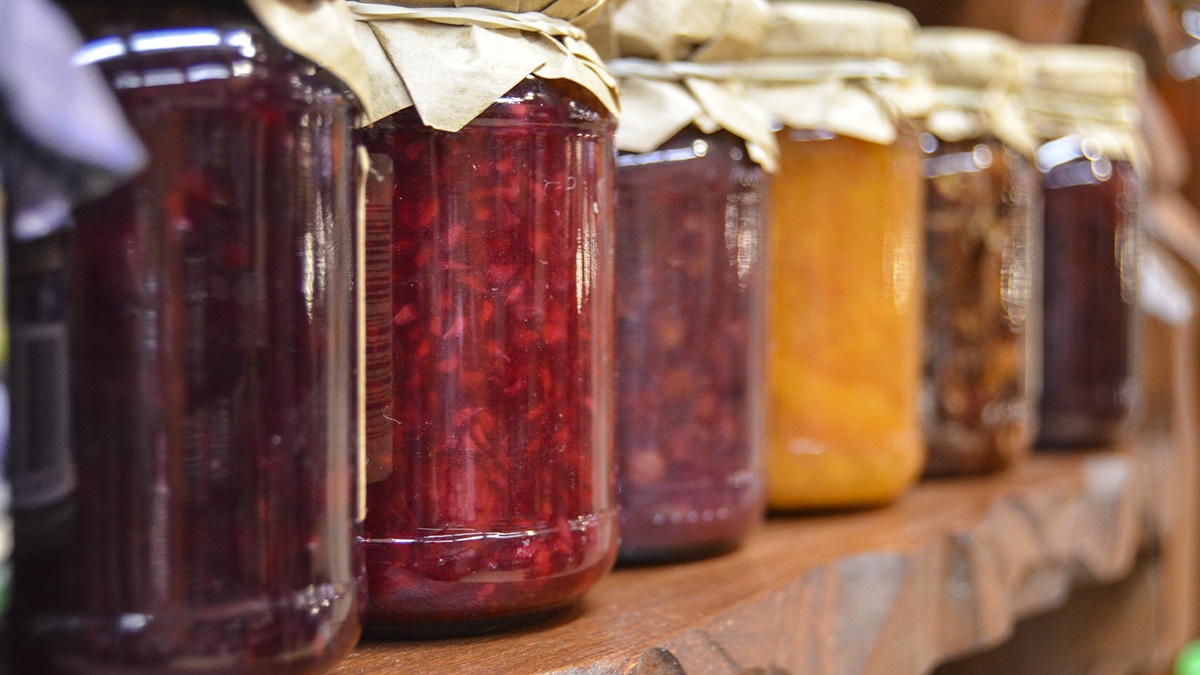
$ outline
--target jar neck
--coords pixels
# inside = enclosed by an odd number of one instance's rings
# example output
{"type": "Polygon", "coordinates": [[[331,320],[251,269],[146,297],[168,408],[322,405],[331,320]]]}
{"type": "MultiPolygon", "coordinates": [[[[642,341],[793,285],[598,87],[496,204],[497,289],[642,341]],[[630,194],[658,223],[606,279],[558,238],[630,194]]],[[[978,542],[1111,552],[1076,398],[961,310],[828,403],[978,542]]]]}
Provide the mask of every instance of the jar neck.
{"type": "Polygon", "coordinates": [[[174,28],[207,27],[218,27],[238,25],[257,25],[257,21],[242,0],[117,0],[106,2],[97,2],[93,0],[59,0],[62,7],[75,22],[87,40],[106,36],[133,32],[174,28]]]}

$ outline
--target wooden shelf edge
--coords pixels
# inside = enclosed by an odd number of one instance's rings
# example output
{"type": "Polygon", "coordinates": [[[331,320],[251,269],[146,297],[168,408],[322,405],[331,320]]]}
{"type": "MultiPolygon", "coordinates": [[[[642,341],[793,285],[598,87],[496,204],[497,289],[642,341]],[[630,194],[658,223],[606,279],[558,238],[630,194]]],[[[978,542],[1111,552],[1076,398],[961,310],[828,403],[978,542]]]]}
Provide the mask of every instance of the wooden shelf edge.
{"type": "Polygon", "coordinates": [[[430,642],[365,643],[335,671],[343,675],[380,672],[531,673],[562,675],[668,675],[674,673],[921,673],[946,660],[998,644],[1009,636],[1016,621],[1061,605],[1076,582],[1110,583],[1128,575],[1144,543],[1156,541],[1155,529],[1169,520],[1160,512],[1168,464],[1139,448],[1131,451],[1038,456],[1011,471],[996,476],[928,482],[887,508],[865,512],[772,519],[754,533],[740,551],[711,560],[676,566],[619,570],[599,583],[573,617],[512,634],[430,642]]]}

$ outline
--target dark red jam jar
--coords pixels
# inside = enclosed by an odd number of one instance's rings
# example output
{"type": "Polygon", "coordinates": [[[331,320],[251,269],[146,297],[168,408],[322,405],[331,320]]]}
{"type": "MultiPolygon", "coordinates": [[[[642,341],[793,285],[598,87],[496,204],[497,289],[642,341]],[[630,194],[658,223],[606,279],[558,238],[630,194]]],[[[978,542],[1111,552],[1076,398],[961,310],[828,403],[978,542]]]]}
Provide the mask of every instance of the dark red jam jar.
{"type": "Polygon", "coordinates": [[[1031,81],[1023,102],[1040,143],[1035,158],[1043,189],[1044,251],[1043,290],[1043,380],[1038,445],[1045,448],[1089,447],[1116,444],[1125,438],[1140,407],[1140,381],[1135,368],[1138,280],[1142,239],[1140,218],[1143,186],[1138,163],[1144,152],[1137,127],[1137,99],[1145,70],[1138,56],[1116,48],[1070,45],[1027,48],[1025,57],[1031,81]]]}
{"type": "MultiPolygon", "coordinates": [[[[1096,155],[1093,159],[1082,156],[1042,171],[1045,227],[1044,313],[1044,376],[1039,447],[1096,446],[1110,444],[1120,440],[1139,401],[1139,385],[1134,371],[1138,229],[1137,219],[1142,183],[1129,163],[1096,155]]],[[[1069,138],[1058,143],[1075,143],[1069,138]]]]}
{"type": "Polygon", "coordinates": [[[474,632],[526,621],[571,604],[613,565],[617,542],[612,476],[611,408],[614,122],[594,96],[575,83],[529,76],[457,133],[428,128],[412,108],[390,115],[365,130],[372,168],[368,191],[368,425],[366,555],[369,590],[367,621],[372,628],[410,634],[474,632]]]}
{"type": "Polygon", "coordinates": [[[618,160],[616,299],[616,438],[621,529],[620,559],[624,562],[653,562],[703,557],[734,548],[761,515],[765,504],[762,451],[764,403],[765,313],[764,207],[767,187],[767,173],[749,158],[745,142],[726,130],[706,135],[692,125],[649,153],[621,153],[618,160]]]}
{"type": "Polygon", "coordinates": [[[69,395],[15,400],[36,414],[61,415],[67,426],[72,489],[16,516],[26,540],[18,543],[15,624],[23,673],[314,673],[326,671],[352,648],[360,632],[360,557],[356,550],[358,316],[355,304],[355,101],[340,81],[276,42],[235,2],[153,5],[149,3],[80,4],[77,16],[93,37],[77,58],[102,68],[150,155],[149,168],[112,195],[78,210],[63,250],[64,276],[41,274],[44,294],[22,287],[26,320],[52,324],[64,336],[69,395]]]}

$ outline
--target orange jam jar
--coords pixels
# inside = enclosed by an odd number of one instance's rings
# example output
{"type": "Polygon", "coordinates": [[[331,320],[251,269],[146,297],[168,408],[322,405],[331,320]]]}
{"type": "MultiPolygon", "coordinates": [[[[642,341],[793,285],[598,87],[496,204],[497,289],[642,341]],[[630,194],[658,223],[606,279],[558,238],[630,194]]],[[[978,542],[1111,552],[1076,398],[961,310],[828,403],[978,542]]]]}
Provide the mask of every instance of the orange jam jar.
{"type": "Polygon", "coordinates": [[[769,505],[776,509],[810,509],[867,506],[888,502],[909,487],[922,473],[925,449],[918,407],[922,367],[922,304],[923,188],[917,130],[899,110],[914,50],[915,19],[902,9],[873,3],[777,2],[762,57],[743,71],[756,99],[779,121],[780,170],[771,187],[769,203],[767,479],[769,505]]]}

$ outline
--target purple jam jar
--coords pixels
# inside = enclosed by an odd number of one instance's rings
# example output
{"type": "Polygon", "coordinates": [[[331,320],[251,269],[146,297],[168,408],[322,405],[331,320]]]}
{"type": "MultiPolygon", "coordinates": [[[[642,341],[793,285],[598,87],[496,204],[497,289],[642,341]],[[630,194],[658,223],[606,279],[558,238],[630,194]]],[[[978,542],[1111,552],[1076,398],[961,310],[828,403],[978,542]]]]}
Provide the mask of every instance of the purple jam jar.
{"type": "Polygon", "coordinates": [[[1023,102],[1039,143],[1035,157],[1043,192],[1044,250],[1043,289],[1043,377],[1038,446],[1045,448],[1096,447],[1121,443],[1132,432],[1141,404],[1140,380],[1136,367],[1139,266],[1141,257],[1144,145],[1137,126],[1140,113],[1138,102],[1144,79],[1144,64],[1136,54],[1111,47],[1072,45],[1027,47],[1024,55],[1029,81],[1023,102]]]}
{"type": "Polygon", "coordinates": [[[766,172],[749,158],[745,142],[726,130],[707,135],[691,125],[650,153],[622,153],[618,159],[616,444],[621,515],[621,561],[643,563],[704,557],[734,548],[761,516],[765,505],[763,442],[766,281],[764,212],[768,184],[766,172]]]}

